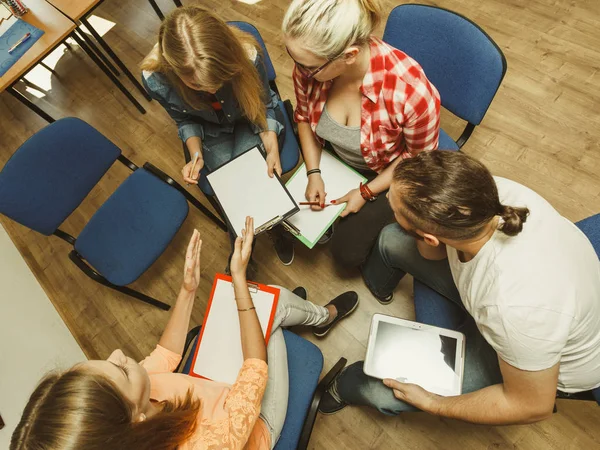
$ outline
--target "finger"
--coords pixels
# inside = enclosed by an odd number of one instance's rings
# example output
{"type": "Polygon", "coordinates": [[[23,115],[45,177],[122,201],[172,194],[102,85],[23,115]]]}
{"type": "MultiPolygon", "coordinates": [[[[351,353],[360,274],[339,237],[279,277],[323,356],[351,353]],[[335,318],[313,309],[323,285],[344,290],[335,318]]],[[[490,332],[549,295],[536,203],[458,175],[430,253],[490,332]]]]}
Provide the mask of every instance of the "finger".
{"type": "Polygon", "coordinates": [[[273,175],[274,165],[270,164],[268,164],[268,176],[272,178],[273,178],[273,175]]]}
{"type": "Polygon", "coordinates": [[[397,381],[393,379],[391,379],[387,378],[389,379],[384,379],[383,382],[386,386],[393,389],[397,389],[399,387],[400,383],[397,381]]]}
{"type": "Polygon", "coordinates": [[[189,184],[193,184],[197,185],[198,184],[198,180],[193,179],[189,177],[184,177],[184,181],[189,184]]]}
{"type": "Polygon", "coordinates": [[[192,179],[197,180],[199,179],[200,172],[202,168],[202,166],[198,163],[197,163],[191,176],[192,179]]]}
{"type": "Polygon", "coordinates": [[[248,217],[247,220],[247,224],[246,233],[247,239],[244,243],[244,250],[248,252],[249,253],[251,252],[252,244],[254,236],[254,221],[252,217],[248,217]]]}
{"type": "Polygon", "coordinates": [[[192,236],[189,241],[186,253],[186,261],[192,260],[195,250],[197,238],[196,232],[195,230],[192,236]]]}
{"type": "Polygon", "coordinates": [[[275,165],[275,169],[278,175],[281,176],[282,174],[282,169],[280,163],[278,163],[275,165]]]}
{"type": "Polygon", "coordinates": [[[234,255],[238,255],[241,253],[242,243],[242,238],[238,236],[235,241],[234,246],[234,255]]]}

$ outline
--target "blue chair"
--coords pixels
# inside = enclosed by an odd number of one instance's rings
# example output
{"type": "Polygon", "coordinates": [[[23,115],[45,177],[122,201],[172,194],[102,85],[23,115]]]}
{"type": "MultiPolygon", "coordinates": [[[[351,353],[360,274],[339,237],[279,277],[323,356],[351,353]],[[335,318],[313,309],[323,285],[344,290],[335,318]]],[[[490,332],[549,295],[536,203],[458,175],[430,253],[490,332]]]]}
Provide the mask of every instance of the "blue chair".
{"type": "Polygon", "coordinates": [[[476,126],[481,123],[502,81],[507,69],[506,59],[497,44],[477,25],[465,17],[453,12],[439,7],[414,4],[407,4],[394,7],[388,18],[383,37],[384,41],[406,53],[421,65],[430,81],[434,84],[440,93],[442,106],[468,123],[456,142],[440,128],[439,149],[458,150],[466,143],[476,126]]]}
{"type": "MultiPolygon", "coordinates": [[[[284,426],[280,437],[274,450],[303,450],[307,449],[321,399],[330,385],[347,363],[346,358],[341,358],[319,383],[319,379],[323,366],[323,356],[318,347],[305,339],[287,330],[283,330],[288,359],[289,389],[288,406],[284,426]]],[[[189,374],[197,343],[197,338],[202,327],[198,326],[188,332],[182,363],[176,371],[189,374]]]]}
{"type": "Polygon", "coordinates": [[[68,257],[88,276],[99,283],[167,311],[169,305],[127,287],[142,275],[166,249],[188,214],[188,200],[206,214],[213,214],[167,175],[149,163],[139,168],[123,155],[120,149],[86,122],[76,118],[64,118],[49,125],[32,136],[13,154],[0,173],[0,213],[25,226],[47,236],[54,235],[74,246],[68,257]],[[77,238],[58,228],[81,203],[117,159],[133,172],[95,213],[77,238]]]}
{"type": "MultiPolygon", "coordinates": [[[[294,132],[294,128],[290,117],[293,117],[293,109],[290,100],[279,101],[279,107],[282,112],[284,117],[285,137],[283,148],[280,149],[280,157],[282,168],[282,173],[286,173],[295,168],[299,161],[300,149],[297,138],[294,132]]],[[[271,88],[279,95],[279,91],[275,82],[276,76],[275,70],[261,35],[257,29],[252,25],[246,22],[233,21],[228,23],[252,35],[258,42],[262,48],[267,74],[271,88]]],[[[199,187],[216,211],[221,211],[219,204],[214,198],[214,193],[207,180],[208,171],[205,166],[201,172],[199,187]]],[[[184,155],[186,162],[190,162],[191,158],[187,147],[183,144],[184,155]]]]}
{"type": "MultiPolygon", "coordinates": [[[[591,242],[599,258],[600,258],[600,213],[576,223],[577,226],[581,229],[591,242]]],[[[417,280],[414,280],[414,295],[415,309],[418,315],[418,310],[425,307],[429,303],[438,303],[440,298],[444,297],[426,285],[417,280]]],[[[580,393],[568,394],[557,391],[557,398],[576,400],[591,400],[596,401],[600,406],[600,387],[591,391],[587,391],[580,393]]]]}

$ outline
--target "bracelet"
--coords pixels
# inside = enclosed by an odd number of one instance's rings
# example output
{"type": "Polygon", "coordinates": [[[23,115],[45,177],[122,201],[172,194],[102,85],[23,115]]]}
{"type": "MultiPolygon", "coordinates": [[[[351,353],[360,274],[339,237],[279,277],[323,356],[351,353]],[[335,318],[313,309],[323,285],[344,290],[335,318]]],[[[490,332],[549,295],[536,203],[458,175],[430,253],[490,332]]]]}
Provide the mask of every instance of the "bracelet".
{"type": "Polygon", "coordinates": [[[306,172],[307,176],[307,177],[311,175],[311,174],[315,174],[316,173],[321,174],[321,170],[318,168],[314,168],[316,169],[312,169],[306,172]]]}
{"type": "Polygon", "coordinates": [[[243,309],[239,309],[239,308],[237,309],[239,313],[240,312],[244,312],[252,310],[256,309],[255,308],[254,306],[249,308],[243,309]]]}
{"type": "Polygon", "coordinates": [[[367,184],[363,184],[362,181],[359,186],[359,189],[360,193],[364,200],[369,201],[371,202],[376,200],[378,198],[377,197],[372,191],[367,184]]]}

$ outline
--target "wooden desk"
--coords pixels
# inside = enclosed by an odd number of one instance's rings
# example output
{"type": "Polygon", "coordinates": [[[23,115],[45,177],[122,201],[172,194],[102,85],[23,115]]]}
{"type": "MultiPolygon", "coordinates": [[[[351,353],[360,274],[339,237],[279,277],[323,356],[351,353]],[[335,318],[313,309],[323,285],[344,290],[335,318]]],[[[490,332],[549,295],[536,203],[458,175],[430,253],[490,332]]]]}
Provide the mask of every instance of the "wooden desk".
{"type": "Polygon", "coordinates": [[[72,22],[44,0],[27,0],[27,6],[31,10],[20,19],[46,32],[40,38],[0,79],[0,93],[9,88],[25,74],[30,69],[40,61],[71,34],[75,28],[75,24],[72,22]]]}
{"type": "MultiPolygon", "coordinates": [[[[147,112],[86,43],[85,38],[78,34],[76,23],[45,0],[27,0],[29,12],[22,16],[23,20],[45,32],[25,54],[0,78],[0,93],[5,90],[30,109],[50,123],[54,122],[53,118],[17,90],[14,85],[45,57],[68,38],[73,38],[84,51],[94,62],[111,80],[142,114],[147,112]]],[[[88,11],[101,1],[97,0],[90,7],[88,11]]],[[[67,3],[77,4],[76,0],[67,3]]]]}
{"type": "Polygon", "coordinates": [[[46,1],[63,13],[67,16],[75,21],[79,20],[98,5],[103,0],[48,0],[46,1]]]}

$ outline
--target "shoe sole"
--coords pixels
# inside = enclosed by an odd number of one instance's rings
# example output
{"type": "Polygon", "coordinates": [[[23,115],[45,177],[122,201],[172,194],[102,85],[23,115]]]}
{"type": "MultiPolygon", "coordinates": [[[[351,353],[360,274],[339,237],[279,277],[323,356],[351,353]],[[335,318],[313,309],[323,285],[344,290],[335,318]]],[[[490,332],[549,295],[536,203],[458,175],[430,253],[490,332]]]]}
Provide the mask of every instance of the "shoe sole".
{"type": "Polygon", "coordinates": [[[323,415],[333,415],[339,412],[347,406],[349,405],[345,404],[342,407],[334,411],[328,412],[324,412],[320,410],[318,410],[319,413],[323,415]]]}
{"type": "Polygon", "coordinates": [[[392,303],[394,299],[393,294],[392,297],[388,300],[381,300],[381,299],[377,297],[372,294],[376,299],[379,303],[385,306],[390,304],[392,303]]]}
{"type": "Polygon", "coordinates": [[[295,252],[292,256],[291,260],[288,262],[287,263],[285,262],[278,256],[278,258],[280,261],[284,266],[288,266],[292,264],[294,260],[295,254],[295,252]]]}
{"type": "MultiPolygon", "coordinates": [[[[345,316],[338,321],[339,322],[340,322],[349,316],[358,306],[361,300],[357,299],[357,301],[355,305],[351,310],[347,312],[345,316]]],[[[326,336],[333,327],[329,326],[326,331],[321,334],[317,334],[317,332],[313,331],[313,334],[317,337],[321,337],[319,338],[326,336]]]]}

